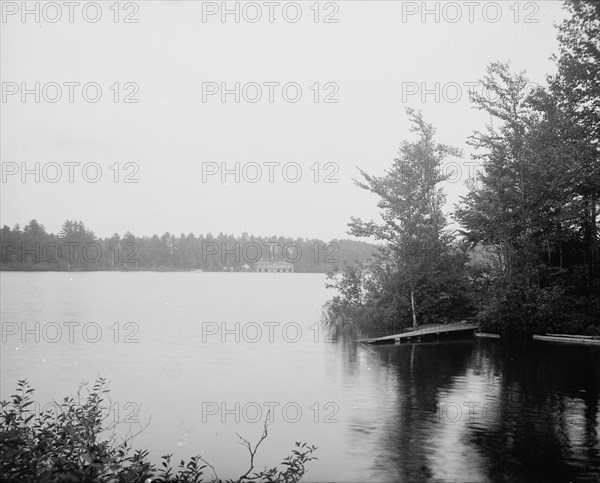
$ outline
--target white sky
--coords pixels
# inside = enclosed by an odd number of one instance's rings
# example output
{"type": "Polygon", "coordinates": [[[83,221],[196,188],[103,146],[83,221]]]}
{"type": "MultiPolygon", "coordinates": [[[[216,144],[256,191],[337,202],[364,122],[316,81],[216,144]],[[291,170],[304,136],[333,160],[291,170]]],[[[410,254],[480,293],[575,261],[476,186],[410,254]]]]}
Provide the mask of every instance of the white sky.
{"type": "MultiPolygon", "coordinates": [[[[74,87],[74,103],[68,103],[68,87],[62,86],[62,99],[53,104],[29,94],[23,104],[19,93],[1,99],[1,158],[4,171],[54,162],[64,167],[61,180],[53,184],[29,174],[23,184],[19,173],[1,180],[1,223],[11,226],[36,218],[56,233],[65,219],[81,219],[101,237],[130,230],[137,235],[220,232],[329,238],[345,238],[350,215],[377,219],[376,197],[353,186],[357,166],[377,175],[392,163],[401,140],[410,137],[405,107],[422,109],[426,120],[436,125],[439,141],[465,148],[465,140],[474,130],[483,128],[489,117],[471,108],[465,86],[458,102],[451,86],[439,100],[431,93],[422,103],[421,94],[407,95],[408,85],[433,89],[438,84],[477,82],[491,61],[510,61],[514,70],[525,70],[532,81],[542,83],[554,66],[549,57],[557,48],[555,23],[563,17],[561,2],[457,2],[426,2],[429,9],[441,12],[421,18],[421,2],[379,1],[336,1],[338,23],[322,23],[323,17],[336,7],[321,1],[319,23],[314,23],[314,2],[299,2],[303,17],[295,24],[282,19],[282,2],[274,8],[275,22],[268,22],[268,5],[256,1],[264,16],[256,24],[245,21],[257,11],[247,7],[238,24],[230,14],[222,24],[219,14],[202,18],[203,9],[220,8],[221,2],[151,0],[137,2],[136,23],[121,22],[136,6],[121,4],[119,22],[115,24],[113,1],[99,2],[103,16],[96,24],[85,21],[80,7],[75,7],[73,24],[65,2],[56,2],[63,18],[51,24],[57,10],[40,4],[40,23],[33,16],[7,15],[22,3],[2,1],[1,72],[4,95],[15,86],[68,82],[96,82],[104,89],[97,104],[84,101],[80,87],[74,87]],[[287,103],[276,86],[273,103],[268,102],[267,86],[259,103],[235,102],[232,94],[222,103],[218,95],[202,99],[203,82],[228,83],[298,83],[303,91],[298,103],[287,103]],[[257,162],[263,169],[262,181],[254,184],[229,176],[226,185],[215,175],[202,182],[202,163],[226,163],[232,170],[235,163],[257,162]],[[310,88],[316,81],[322,86],[329,82],[339,85],[338,103],[315,103],[310,88]],[[139,85],[138,103],[113,102],[113,83],[132,83],[139,85]],[[315,183],[309,167],[318,162],[325,176],[324,163],[336,163],[338,184],[315,183]],[[123,177],[125,163],[138,163],[137,184],[114,182],[110,166],[119,161],[123,177]],[[80,167],[94,161],[104,169],[96,184],[84,181],[80,167]],[[295,161],[304,171],[296,184],[285,182],[280,167],[295,161]],[[73,183],[69,183],[66,162],[78,162],[73,183]],[[280,162],[269,184],[267,162],[280,162]],[[501,18],[496,24],[490,21],[499,11],[501,18]],[[451,24],[459,10],[463,16],[451,24]]],[[[447,186],[450,206],[464,190],[467,166],[460,181],[447,186]]],[[[45,97],[53,97],[56,91],[49,85],[45,97]]],[[[56,175],[50,165],[45,172],[48,178],[56,175]]],[[[86,12],[91,19],[95,13],[92,6],[86,12]]]]}

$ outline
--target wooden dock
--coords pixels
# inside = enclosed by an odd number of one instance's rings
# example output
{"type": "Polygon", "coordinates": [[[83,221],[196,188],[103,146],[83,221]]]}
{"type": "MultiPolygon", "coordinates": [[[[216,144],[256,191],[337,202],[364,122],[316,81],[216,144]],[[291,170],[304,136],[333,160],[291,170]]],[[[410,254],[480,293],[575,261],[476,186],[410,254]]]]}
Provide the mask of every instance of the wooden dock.
{"type": "Polygon", "coordinates": [[[502,337],[498,334],[493,333],[475,332],[475,336],[479,338],[484,338],[499,339],[502,337]]]}
{"type": "Polygon", "coordinates": [[[533,335],[533,339],[537,340],[554,342],[569,343],[576,343],[581,344],[600,345],[600,338],[598,337],[580,335],[560,334],[547,334],[545,335],[533,335]]]}
{"type": "Polygon", "coordinates": [[[423,327],[393,335],[375,338],[361,340],[358,342],[369,344],[379,345],[380,344],[397,344],[417,342],[427,342],[439,340],[459,338],[474,337],[475,332],[479,327],[477,323],[469,322],[456,322],[458,323],[429,325],[423,327]]]}

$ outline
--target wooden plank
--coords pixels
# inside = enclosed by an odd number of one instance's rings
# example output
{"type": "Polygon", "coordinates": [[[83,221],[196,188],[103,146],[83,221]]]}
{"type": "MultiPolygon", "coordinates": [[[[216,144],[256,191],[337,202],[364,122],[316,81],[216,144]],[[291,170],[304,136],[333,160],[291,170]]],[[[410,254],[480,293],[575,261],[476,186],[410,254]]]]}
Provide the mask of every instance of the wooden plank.
{"type": "Polygon", "coordinates": [[[490,333],[476,332],[475,335],[476,337],[483,338],[491,338],[498,339],[502,337],[498,334],[490,333]]]}
{"type": "Polygon", "coordinates": [[[596,337],[592,336],[579,335],[567,334],[553,334],[547,333],[546,336],[559,337],[577,338],[588,339],[593,339],[596,337]]]}
{"type": "Polygon", "coordinates": [[[575,343],[596,345],[600,345],[600,339],[575,338],[571,337],[561,337],[553,336],[545,335],[547,336],[537,335],[533,335],[533,339],[536,340],[556,342],[571,343],[575,343]]]}
{"type": "Polygon", "coordinates": [[[399,342],[405,339],[410,339],[430,335],[435,335],[453,333],[464,331],[473,331],[478,328],[478,324],[458,322],[458,323],[447,324],[443,325],[427,326],[423,328],[388,336],[361,340],[358,342],[373,344],[373,343],[392,342],[399,342]]]}

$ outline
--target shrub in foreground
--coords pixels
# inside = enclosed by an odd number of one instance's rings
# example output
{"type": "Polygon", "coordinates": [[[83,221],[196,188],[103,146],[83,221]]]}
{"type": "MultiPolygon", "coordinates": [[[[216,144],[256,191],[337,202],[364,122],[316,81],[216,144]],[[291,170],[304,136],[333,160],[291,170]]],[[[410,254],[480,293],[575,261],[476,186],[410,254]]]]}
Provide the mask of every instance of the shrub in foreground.
{"type": "MultiPolygon", "coordinates": [[[[26,380],[18,381],[17,389],[11,400],[0,402],[0,473],[4,482],[109,482],[113,483],[138,482],[152,483],[173,482],[199,482],[206,481],[222,483],[213,466],[198,455],[190,458],[187,462],[183,460],[174,468],[171,463],[172,455],[163,455],[160,469],[148,461],[148,451],[132,449],[131,442],[136,435],[129,432],[123,438],[116,435],[117,422],[106,426],[108,392],[105,379],[99,378],[92,387],[84,393],[83,386],[79,388],[76,398],[66,397],[58,406],[60,410],[47,409],[37,414],[34,410],[33,391],[26,380]]],[[[281,464],[285,469],[273,468],[254,473],[254,459],[259,446],[267,437],[266,419],[263,434],[255,446],[239,435],[241,444],[247,447],[250,457],[249,469],[235,481],[239,483],[252,482],[278,482],[291,483],[299,481],[306,472],[305,463],[318,458],[312,456],[317,447],[297,442],[292,452],[281,464]]]]}

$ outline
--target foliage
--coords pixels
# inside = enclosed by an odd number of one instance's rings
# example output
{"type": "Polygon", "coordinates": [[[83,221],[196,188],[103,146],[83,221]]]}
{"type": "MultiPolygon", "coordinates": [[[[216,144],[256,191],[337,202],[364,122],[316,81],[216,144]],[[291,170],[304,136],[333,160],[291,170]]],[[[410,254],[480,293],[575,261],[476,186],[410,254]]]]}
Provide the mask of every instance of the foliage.
{"type": "Polygon", "coordinates": [[[369,262],[333,271],[328,278],[328,286],[339,292],[325,307],[324,320],[333,329],[355,328],[388,331],[422,323],[445,323],[468,311],[468,301],[461,290],[467,256],[455,242],[448,229],[442,209],[446,197],[439,185],[451,175],[442,173],[442,163],[447,157],[461,155],[456,148],[434,142],[435,129],[424,121],[421,114],[409,109],[408,113],[411,123],[411,132],[417,133],[417,141],[402,141],[398,157],[383,177],[372,176],[360,170],[364,181],[355,181],[356,185],[379,196],[378,206],[381,210],[382,223],[368,222],[352,217],[349,234],[356,236],[372,237],[385,243],[369,262]]]}
{"type": "Polygon", "coordinates": [[[115,234],[107,238],[99,238],[80,221],[66,220],[57,235],[47,233],[45,227],[34,218],[22,230],[18,224],[12,229],[5,225],[0,231],[0,239],[2,246],[1,269],[6,270],[187,270],[221,271],[225,270],[242,271],[244,267],[259,259],[294,262],[294,272],[317,272],[324,273],[343,262],[351,263],[367,259],[375,249],[371,244],[353,240],[333,240],[326,242],[320,240],[283,237],[260,237],[244,234],[238,237],[221,233],[215,237],[210,233],[198,236],[191,234],[177,236],[168,232],[161,236],[137,237],[128,231],[122,236],[115,234]],[[285,247],[288,253],[283,253],[285,247]]]}
{"type": "Polygon", "coordinates": [[[415,142],[403,141],[398,158],[384,177],[374,177],[360,171],[365,181],[355,184],[378,195],[383,224],[352,219],[349,233],[384,241],[384,246],[368,264],[345,268],[331,274],[327,284],[339,292],[324,308],[324,323],[335,329],[346,328],[388,332],[412,324],[444,321],[475,315],[484,330],[514,337],[539,332],[565,332],[594,334],[600,332],[600,234],[598,228],[600,212],[600,3],[589,0],[566,0],[565,7],[570,15],[559,27],[559,55],[554,57],[558,73],[548,77],[548,87],[535,87],[523,73],[512,73],[509,64],[491,63],[481,83],[485,95],[473,93],[475,107],[490,114],[494,122],[483,131],[475,131],[467,142],[475,151],[472,156],[482,168],[476,180],[469,183],[468,192],[454,209],[454,220],[460,224],[462,241],[455,240],[445,231],[446,221],[441,211],[443,199],[439,164],[446,156],[460,155],[456,149],[433,142],[434,129],[410,109],[412,129],[420,138],[415,142]]]}
{"type": "Polygon", "coordinates": [[[560,55],[555,58],[559,73],[548,78],[548,88],[531,89],[524,73],[512,74],[507,64],[494,63],[489,67],[483,84],[492,95],[474,97],[478,108],[487,111],[499,121],[497,129],[488,126],[487,133],[474,133],[469,142],[478,149],[475,158],[482,162],[483,172],[457,207],[455,215],[462,227],[464,238],[474,245],[486,246],[495,255],[489,258],[487,286],[473,284],[473,289],[483,301],[479,315],[485,329],[514,335],[553,331],[559,332],[595,333],[600,325],[600,260],[598,224],[600,192],[600,71],[597,64],[600,59],[600,9],[597,3],[586,1],[569,1],[565,4],[571,15],[559,28],[560,55]]]}
{"type": "MultiPolygon", "coordinates": [[[[199,456],[191,457],[189,461],[181,460],[175,470],[171,464],[172,455],[164,455],[159,469],[148,461],[149,453],[144,450],[132,450],[130,443],[135,435],[129,433],[123,438],[117,438],[115,430],[117,422],[104,427],[107,417],[107,407],[103,403],[107,400],[109,391],[103,378],[99,378],[85,396],[80,388],[76,398],[66,397],[59,406],[61,411],[46,409],[36,414],[32,397],[33,390],[25,379],[18,382],[17,389],[11,400],[0,402],[0,471],[4,482],[112,482],[116,483],[145,482],[165,483],[169,482],[196,483],[203,481],[223,482],[217,477],[213,467],[199,456]],[[205,479],[205,471],[209,466],[215,477],[205,479]]],[[[254,467],[254,456],[260,444],[267,436],[266,420],[263,435],[254,448],[240,436],[250,450],[251,460],[250,469],[236,481],[240,483],[247,482],[275,482],[290,483],[299,481],[306,472],[305,464],[316,458],[312,455],[317,447],[297,442],[294,451],[281,462],[285,469],[272,468],[250,474],[254,467]]]]}

